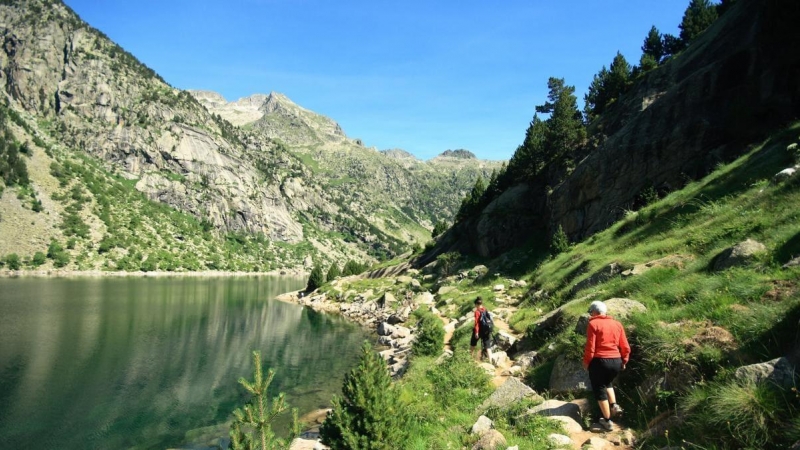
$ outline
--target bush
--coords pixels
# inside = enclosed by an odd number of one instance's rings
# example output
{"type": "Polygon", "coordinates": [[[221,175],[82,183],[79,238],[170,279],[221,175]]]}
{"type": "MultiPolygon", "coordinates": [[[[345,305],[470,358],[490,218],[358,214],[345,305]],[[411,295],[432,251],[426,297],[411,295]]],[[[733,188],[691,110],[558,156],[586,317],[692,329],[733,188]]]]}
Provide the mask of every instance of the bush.
{"type": "Polygon", "coordinates": [[[358,365],[345,376],[341,397],[337,396],[333,398],[333,407],[320,429],[321,440],[333,450],[391,450],[399,448],[406,448],[411,420],[406,407],[400,400],[400,394],[397,387],[393,385],[383,358],[373,351],[369,343],[365,342],[362,348],[362,354],[358,365]]]}
{"type": "Polygon", "coordinates": [[[70,260],[69,254],[65,251],[61,251],[61,252],[56,254],[53,259],[54,261],[54,267],[59,268],[64,267],[69,264],[70,260]]]}
{"type": "Polygon", "coordinates": [[[46,255],[42,252],[36,252],[32,259],[31,264],[33,267],[38,267],[45,263],[46,261],[46,255]]]}
{"type": "Polygon", "coordinates": [[[331,265],[326,276],[327,281],[331,281],[333,280],[341,275],[341,272],[337,264],[335,262],[331,264],[331,265]]]}
{"type": "Polygon", "coordinates": [[[442,321],[432,313],[419,309],[414,313],[420,316],[420,320],[417,337],[414,342],[412,350],[414,355],[419,356],[436,356],[441,354],[444,344],[444,337],[445,333],[442,321]]]}
{"type": "Polygon", "coordinates": [[[553,255],[557,255],[568,250],[570,246],[569,239],[565,233],[562,226],[560,224],[552,238],[550,249],[553,255]]]}
{"type": "Polygon", "coordinates": [[[21,261],[19,257],[16,253],[10,253],[12,254],[7,255],[5,259],[5,262],[7,266],[10,270],[19,270],[21,266],[21,261]]]}

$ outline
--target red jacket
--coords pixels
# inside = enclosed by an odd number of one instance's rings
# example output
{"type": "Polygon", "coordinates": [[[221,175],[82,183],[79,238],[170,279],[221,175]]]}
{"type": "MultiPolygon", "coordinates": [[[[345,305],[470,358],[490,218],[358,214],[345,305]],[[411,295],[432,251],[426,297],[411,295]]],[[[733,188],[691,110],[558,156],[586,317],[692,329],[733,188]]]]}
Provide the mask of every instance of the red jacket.
{"type": "Polygon", "coordinates": [[[621,323],[608,316],[595,316],[590,318],[587,330],[587,340],[585,346],[584,357],[583,361],[584,365],[588,365],[593,358],[621,358],[624,364],[627,364],[631,350],[626,337],[624,329],[621,323]]]}

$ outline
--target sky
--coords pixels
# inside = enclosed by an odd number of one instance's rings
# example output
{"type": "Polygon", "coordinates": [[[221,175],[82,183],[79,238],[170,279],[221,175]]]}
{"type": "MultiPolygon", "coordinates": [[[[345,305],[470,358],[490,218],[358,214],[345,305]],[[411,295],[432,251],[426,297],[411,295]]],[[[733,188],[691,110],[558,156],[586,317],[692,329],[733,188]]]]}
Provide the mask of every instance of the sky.
{"type": "Polygon", "coordinates": [[[350,138],[361,138],[366,146],[381,149],[400,148],[427,160],[448,149],[468,149],[482,159],[508,160],[522,140],[538,104],[546,102],[548,77],[558,77],[575,86],[580,108],[591,78],[620,51],[631,64],[638,63],[643,40],[653,24],[663,33],[678,34],[678,26],[689,0],[475,1],[301,0],[139,0],[135,1],[65,0],[89,24],[99,29],[177,88],[216,91],[231,101],[257,93],[280,92],[301,106],[336,120],[350,138]]]}

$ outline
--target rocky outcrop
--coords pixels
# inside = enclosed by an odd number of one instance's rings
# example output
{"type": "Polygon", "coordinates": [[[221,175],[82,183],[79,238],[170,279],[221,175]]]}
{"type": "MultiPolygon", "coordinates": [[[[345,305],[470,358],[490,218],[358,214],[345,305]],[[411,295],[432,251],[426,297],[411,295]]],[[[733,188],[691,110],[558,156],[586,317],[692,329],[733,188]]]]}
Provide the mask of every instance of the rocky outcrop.
{"type": "Polygon", "coordinates": [[[789,358],[784,357],[771,360],[766,362],[739,367],[734,373],[735,378],[745,383],[751,383],[755,384],[770,383],[787,389],[795,386],[800,376],[800,372],[789,358]]]}
{"type": "Polygon", "coordinates": [[[591,386],[587,371],[583,369],[581,361],[566,358],[564,355],[559,355],[556,359],[550,379],[550,390],[554,392],[578,392],[590,390],[591,386]]]}
{"type": "Polygon", "coordinates": [[[498,408],[502,410],[507,408],[523,399],[530,399],[534,401],[542,401],[543,399],[532,389],[517,379],[513,377],[509,378],[498,388],[482,403],[478,409],[480,411],[484,411],[489,408],[494,407],[498,408]]]}
{"type": "Polygon", "coordinates": [[[750,263],[759,255],[767,252],[767,248],[762,244],[748,238],[747,240],[725,250],[714,258],[713,267],[715,271],[719,271],[734,267],[744,266],[750,263]]]}

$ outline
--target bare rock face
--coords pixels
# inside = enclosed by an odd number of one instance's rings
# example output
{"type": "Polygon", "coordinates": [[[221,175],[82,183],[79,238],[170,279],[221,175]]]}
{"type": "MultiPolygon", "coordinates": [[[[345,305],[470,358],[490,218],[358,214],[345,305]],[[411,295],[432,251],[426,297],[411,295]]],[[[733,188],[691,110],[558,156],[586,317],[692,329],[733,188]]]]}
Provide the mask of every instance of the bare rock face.
{"type": "Polygon", "coordinates": [[[577,392],[590,390],[591,386],[588,374],[583,368],[581,361],[568,359],[561,354],[556,360],[550,379],[550,390],[556,392],[577,392]]]}
{"type": "Polygon", "coordinates": [[[788,388],[793,387],[800,376],[800,370],[793,364],[789,358],[782,357],[766,362],[739,367],[734,374],[735,378],[742,381],[758,384],[769,382],[781,387],[788,388]]]}

